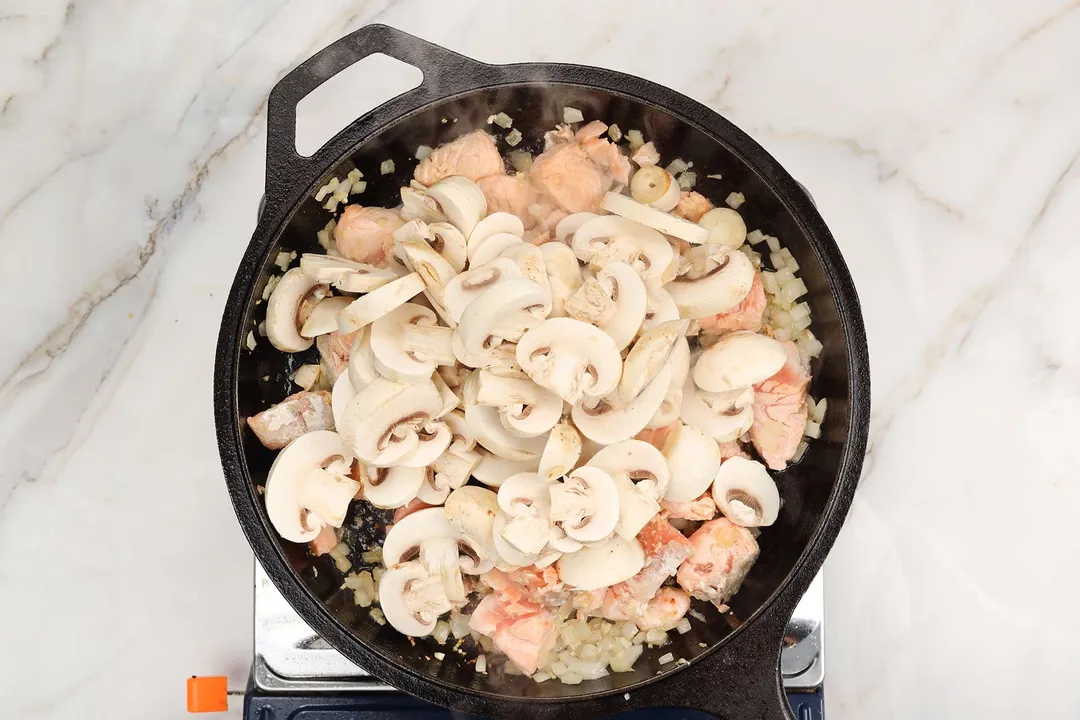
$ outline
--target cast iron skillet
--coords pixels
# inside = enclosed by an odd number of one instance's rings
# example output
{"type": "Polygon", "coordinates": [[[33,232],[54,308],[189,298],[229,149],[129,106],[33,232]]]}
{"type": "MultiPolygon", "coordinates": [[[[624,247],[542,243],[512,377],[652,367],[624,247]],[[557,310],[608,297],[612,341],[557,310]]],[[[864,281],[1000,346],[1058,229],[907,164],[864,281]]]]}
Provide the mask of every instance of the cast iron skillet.
{"type": "MultiPolygon", "coordinates": [[[[866,444],[869,408],[868,352],[857,296],[838,248],[808,196],[772,157],[728,121],[691,99],[642,79],[598,68],[556,64],[486,65],[385,26],[370,25],[344,37],[300,65],[278,83],[269,96],[265,204],[228,298],[219,336],[215,384],[216,424],[224,473],[235,510],[255,554],[279,590],[307,623],[344,655],[388,683],[434,703],[482,716],[591,718],[640,707],[677,706],[696,708],[723,718],[789,718],[779,675],[779,657],[786,621],[822,563],[841,526],[857,484],[866,444]],[[378,626],[340,590],[341,576],[325,558],[311,559],[304,547],[281,541],[269,523],[260,494],[272,457],[245,428],[244,419],[289,394],[289,372],[318,355],[286,357],[263,339],[251,353],[245,339],[264,316],[266,303],[258,302],[279,250],[318,251],[315,236],[330,217],[311,196],[327,179],[357,166],[371,183],[359,202],[390,207],[399,202],[397,189],[409,181],[417,145],[436,146],[484,124],[489,115],[504,110],[527,138],[535,139],[559,122],[565,105],[625,129],[640,128],[665,157],[693,160],[701,178],[697,189],[718,202],[735,188],[748,197],[741,210],[749,226],[780,237],[800,263],[814,314],[813,330],[826,347],[813,369],[812,395],[829,399],[823,434],[801,462],[776,476],[784,503],[778,522],[760,535],[761,556],[725,616],[700,603],[709,620],[662,649],[646,650],[635,670],[570,687],[553,681],[541,684],[494,670],[483,676],[451,652],[444,663],[432,659],[436,646],[427,638],[413,646],[388,626],[378,626]],[[383,53],[423,70],[424,83],[355,121],[309,158],[295,151],[296,103],[330,77],[372,53],[383,53]],[[379,164],[389,157],[397,162],[394,177],[380,177],[379,164]],[[659,665],[658,656],[668,652],[691,663],[659,665]],[[722,180],[703,179],[709,173],[723,173],[722,180]]],[[[356,514],[347,521],[353,548],[377,537],[376,518],[356,514]]]]}

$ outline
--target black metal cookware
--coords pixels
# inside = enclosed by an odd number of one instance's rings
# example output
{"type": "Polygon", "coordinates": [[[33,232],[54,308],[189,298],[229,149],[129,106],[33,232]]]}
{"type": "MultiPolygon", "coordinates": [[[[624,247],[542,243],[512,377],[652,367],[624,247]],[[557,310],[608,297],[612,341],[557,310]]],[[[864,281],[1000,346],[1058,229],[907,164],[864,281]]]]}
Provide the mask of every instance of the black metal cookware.
{"type": "Polygon", "coordinates": [[[785,624],[834,542],[856,489],[866,444],[869,408],[868,352],[857,296],[837,245],[806,193],[774,159],[745,134],[708,108],[678,93],[639,78],[599,68],[557,64],[486,65],[385,26],[370,25],[344,37],[304,62],[278,83],[269,96],[265,204],[227,300],[217,349],[215,407],[220,452],[227,484],[238,518],[261,565],[302,618],[345,656],[394,686],[437,704],[481,716],[593,718],[642,706],[694,707],[724,718],[790,718],[779,676],[779,658],[785,624]],[[273,456],[245,428],[244,419],[282,398],[299,359],[278,353],[264,340],[250,353],[244,341],[265,314],[265,303],[257,303],[280,248],[318,252],[315,237],[329,216],[311,196],[329,178],[357,166],[370,181],[363,204],[393,206],[399,202],[397,188],[409,181],[418,145],[436,146],[484,124],[489,115],[504,110],[528,140],[559,123],[565,105],[625,129],[640,128],[666,158],[682,157],[703,170],[697,189],[718,202],[737,189],[749,198],[741,211],[749,226],[780,237],[798,260],[814,314],[813,330],[825,348],[813,367],[812,395],[829,399],[822,439],[812,443],[804,459],[776,477],[784,503],[778,521],[760,535],[761,556],[725,616],[702,604],[708,620],[662,649],[646,650],[635,670],[568,687],[553,680],[543,684],[497,672],[481,675],[452,652],[443,663],[432,658],[437,648],[429,638],[412,643],[388,626],[378,626],[340,590],[341,576],[325,558],[311,558],[304,548],[280,540],[269,523],[260,495],[273,456]],[[302,98],[340,71],[372,53],[383,53],[423,70],[423,84],[357,119],[309,158],[295,150],[296,105],[302,98]],[[391,157],[398,167],[393,177],[379,176],[379,164],[391,157]],[[657,658],[670,651],[690,665],[659,664],[657,658]],[[718,171],[721,180],[703,178],[718,171]]]}

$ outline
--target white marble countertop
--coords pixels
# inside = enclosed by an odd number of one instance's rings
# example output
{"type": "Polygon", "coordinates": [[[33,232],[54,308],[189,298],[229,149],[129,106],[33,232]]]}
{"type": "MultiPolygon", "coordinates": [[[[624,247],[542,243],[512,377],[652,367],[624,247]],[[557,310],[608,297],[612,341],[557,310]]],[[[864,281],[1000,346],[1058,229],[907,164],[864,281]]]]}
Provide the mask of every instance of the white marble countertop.
{"type": "MultiPolygon", "coordinates": [[[[548,2],[524,15],[522,3],[185,0],[173,2],[0,1],[0,248],[5,277],[0,304],[9,327],[0,346],[0,693],[9,718],[181,718],[186,675],[225,674],[241,689],[251,660],[251,556],[228,502],[218,463],[211,404],[213,356],[220,313],[262,191],[266,95],[284,72],[340,35],[370,21],[388,23],[487,62],[557,60],[611,67],[662,83],[710,105],[749,132],[810,188],[847,258],[861,295],[872,350],[874,406],[870,456],[850,518],[827,565],[827,705],[829,718],[1080,717],[1080,646],[1074,639],[1080,499],[1073,453],[1080,427],[1080,325],[1074,308],[1080,210],[1080,4],[1075,0],[892,2],[684,2],[663,13],[629,2],[548,2]]],[[[352,100],[371,101],[365,87],[355,87],[352,100]]]]}

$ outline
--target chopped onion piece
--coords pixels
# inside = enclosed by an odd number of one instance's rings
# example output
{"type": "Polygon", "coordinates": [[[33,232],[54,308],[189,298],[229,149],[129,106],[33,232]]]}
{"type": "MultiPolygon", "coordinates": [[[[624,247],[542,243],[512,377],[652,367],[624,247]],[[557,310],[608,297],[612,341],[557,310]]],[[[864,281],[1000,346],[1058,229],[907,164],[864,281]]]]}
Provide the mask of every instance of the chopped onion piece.
{"type": "Polygon", "coordinates": [[[688,164],[680,158],[676,158],[664,169],[673,176],[683,172],[689,168],[688,164]]]}
{"type": "Polygon", "coordinates": [[[774,253],[779,253],[781,247],[778,238],[771,236],[765,236],[764,238],[766,241],[770,251],[774,253]]]}
{"type": "Polygon", "coordinates": [[[257,345],[254,334],[254,333],[250,331],[247,335],[246,342],[246,346],[249,351],[254,351],[257,345]]]}
{"type": "Polygon", "coordinates": [[[276,257],[275,263],[283,272],[287,270],[291,262],[296,258],[296,252],[280,251],[276,257]]]}
{"type": "Polygon", "coordinates": [[[715,174],[708,174],[706,177],[710,179],[714,179],[718,180],[722,179],[722,175],[718,173],[713,173],[715,174]]]}
{"type": "Polygon", "coordinates": [[[672,653],[668,652],[658,658],[659,664],[664,665],[668,664],[674,661],[674,657],[672,653]]]}
{"type": "Polygon", "coordinates": [[[816,439],[820,437],[821,432],[819,423],[808,420],[805,429],[804,434],[808,437],[816,439]]]}
{"type": "Polygon", "coordinates": [[[376,607],[371,610],[369,614],[372,619],[379,625],[385,625],[386,623],[385,617],[382,610],[376,607]]]}
{"type": "Polygon", "coordinates": [[[632,129],[627,132],[626,134],[631,150],[635,150],[645,144],[642,132],[640,130],[632,129]]]}
{"type": "Polygon", "coordinates": [[[356,194],[363,193],[366,189],[367,185],[367,181],[362,180],[358,180],[354,182],[348,194],[356,194]]]}
{"type": "Polygon", "coordinates": [[[526,172],[530,169],[533,163],[533,156],[528,151],[512,151],[507,154],[511,164],[518,173],[526,172]]]}
{"type": "Polygon", "coordinates": [[[363,177],[363,173],[358,169],[354,168],[346,175],[347,179],[351,182],[355,182],[363,177]]]}
{"type": "Polygon", "coordinates": [[[617,124],[611,124],[608,129],[608,134],[612,141],[617,142],[621,139],[623,135],[621,130],[617,124]]]}
{"type": "Polygon", "coordinates": [[[746,239],[751,245],[755,245],[761,242],[767,238],[760,230],[754,230],[747,233],[746,239]]]}
{"type": "Polygon", "coordinates": [[[764,271],[761,274],[761,278],[762,284],[766,292],[770,295],[775,295],[778,291],[779,287],[776,278],[776,274],[772,272],[764,271]]]}
{"type": "Polygon", "coordinates": [[[425,145],[419,145],[414,155],[417,160],[422,161],[428,157],[433,151],[433,148],[425,145]]]}
{"type": "Polygon", "coordinates": [[[519,130],[515,129],[510,132],[506,134],[505,138],[507,143],[512,147],[516,146],[521,142],[522,138],[522,134],[519,130]]]}
{"type": "Polygon", "coordinates": [[[497,125],[505,129],[509,129],[513,125],[513,120],[505,112],[500,112],[492,117],[491,120],[497,125]]]}
{"type": "Polygon", "coordinates": [[[334,558],[334,563],[339,572],[346,573],[350,571],[352,567],[351,561],[346,557],[341,557],[339,558],[334,558]]]}
{"type": "Polygon", "coordinates": [[[684,171],[678,176],[677,181],[680,187],[685,190],[693,188],[697,180],[697,176],[695,172],[689,171],[684,171]]]}
{"type": "Polygon", "coordinates": [[[725,201],[727,205],[734,209],[738,209],[745,201],[745,196],[741,193],[733,192],[728,195],[725,201]]]}
{"type": "Polygon", "coordinates": [[[319,188],[314,197],[317,202],[321,202],[332,193],[337,188],[339,181],[337,177],[334,177],[326,184],[319,188]]]}
{"type": "Polygon", "coordinates": [[[546,681],[551,679],[552,676],[545,672],[537,672],[532,676],[532,680],[537,683],[542,683],[546,681]]]}
{"type": "Polygon", "coordinates": [[[449,637],[450,633],[450,624],[442,620],[439,620],[436,624],[432,634],[433,639],[440,644],[445,644],[449,637]]]}
{"type": "Polygon", "coordinates": [[[691,625],[689,620],[685,617],[683,617],[676,626],[675,630],[680,634],[685,634],[691,630],[691,625]]]}
{"type": "Polygon", "coordinates": [[[486,674],[487,666],[486,656],[481,654],[477,657],[475,666],[476,672],[482,674],[486,674]]]}
{"type": "Polygon", "coordinates": [[[437,651],[433,653],[433,657],[437,660],[442,662],[445,658],[445,653],[437,651]]]}
{"type": "Polygon", "coordinates": [[[583,121],[584,117],[582,113],[579,109],[571,107],[565,107],[563,111],[563,118],[565,123],[578,123],[583,121]]]}
{"type": "Polygon", "coordinates": [[[770,255],[770,260],[774,268],[778,269],[782,269],[786,267],[785,260],[782,254],[773,251],[770,255]]]}
{"type": "Polygon", "coordinates": [[[383,175],[388,175],[394,172],[394,160],[383,160],[381,165],[379,165],[379,173],[383,175]]]}
{"type": "Polygon", "coordinates": [[[787,248],[781,248],[780,255],[783,256],[785,266],[792,270],[792,272],[797,272],[800,267],[799,265],[787,248]]]}

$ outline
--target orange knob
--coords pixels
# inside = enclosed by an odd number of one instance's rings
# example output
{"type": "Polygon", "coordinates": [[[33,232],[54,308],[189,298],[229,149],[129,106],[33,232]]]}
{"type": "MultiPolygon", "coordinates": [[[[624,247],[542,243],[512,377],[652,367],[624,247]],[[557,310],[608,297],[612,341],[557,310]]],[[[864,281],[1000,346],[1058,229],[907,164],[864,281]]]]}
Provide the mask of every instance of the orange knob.
{"type": "Polygon", "coordinates": [[[214,712],[222,712],[227,710],[228,704],[227,677],[223,676],[193,676],[187,679],[187,711],[191,713],[214,712]]]}

